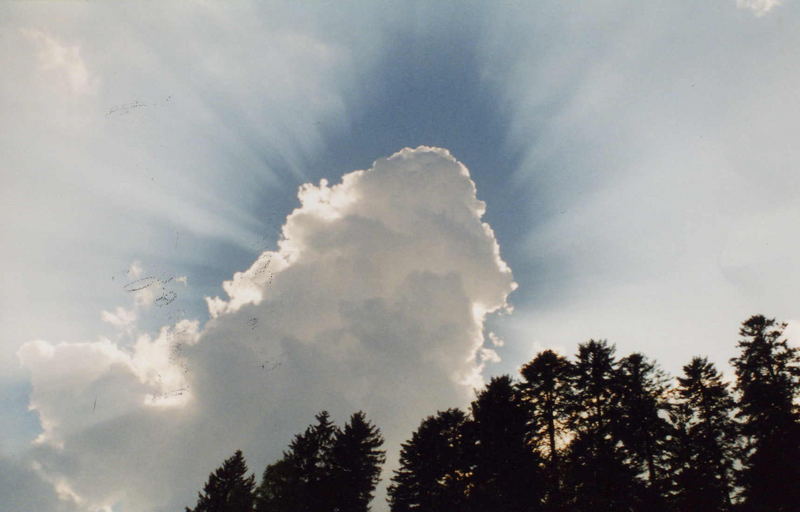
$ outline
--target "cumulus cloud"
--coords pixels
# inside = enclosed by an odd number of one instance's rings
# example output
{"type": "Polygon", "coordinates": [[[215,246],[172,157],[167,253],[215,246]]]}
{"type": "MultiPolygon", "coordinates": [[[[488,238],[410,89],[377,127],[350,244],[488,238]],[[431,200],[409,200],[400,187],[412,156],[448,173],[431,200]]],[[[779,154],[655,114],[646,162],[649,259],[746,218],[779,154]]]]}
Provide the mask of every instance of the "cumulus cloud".
{"type": "Polygon", "coordinates": [[[371,169],[347,173],[338,184],[305,184],[299,191],[300,205],[286,219],[277,250],[264,252],[251,267],[222,284],[227,296],[207,299],[211,318],[202,329],[187,320],[162,328],[156,338],[142,333],[131,347],[104,340],[87,343],[28,342],[18,355],[31,374],[33,386],[31,408],[39,414],[43,430],[32,455],[49,479],[62,482],[86,511],[109,506],[133,512],[188,505],[210,469],[236,448],[243,448],[256,472],[278,455],[293,434],[309,422],[315,412],[326,407],[341,421],[353,410],[362,409],[385,431],[393,461],[397,447],[424,414],[467,401],[484,365],[500,358],[483,344],[485,315],[507,308],[507,296],[516,286],[489,225],[480,221],[485,209],[467,169],[442,148],[405,149],[375,163],[371,169]]]}
{"type": "Polygon", "coordinates": [[[739,8],[752,10],[756,16],[764,16],[773,9],[781,5],[783,0],[737,0],[737,5],[739,8]]]}

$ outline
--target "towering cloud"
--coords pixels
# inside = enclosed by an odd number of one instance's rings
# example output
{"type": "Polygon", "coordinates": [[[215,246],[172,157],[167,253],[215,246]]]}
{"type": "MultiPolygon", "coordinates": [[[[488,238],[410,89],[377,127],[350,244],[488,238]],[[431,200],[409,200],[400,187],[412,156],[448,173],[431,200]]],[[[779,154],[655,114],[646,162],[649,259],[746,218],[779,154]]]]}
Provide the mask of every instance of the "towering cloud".
{"type": "MultiPolygon", "coordinates": [[[[43,474],[81,509],[94,510],[111,506],[127,512],[174,509],[190,503],[208,471],[236,448],[243,448],[256,472],[279,453],[293,433],[309,422],[316,411],[326,408],[339,420],[361,408],[385,431],[391,454],[424,414],[465,401],[479,380],[483,363],[497,359],[493,351],[483,347],[485,315],[507,307],[507,296],[516,286],[489,225],[481,221],[485,205],[478,199],[467,169],[443,149],[422,147],[401,151],[366,170],[347,173],[339,184],[305,184],[299,191],[300,206],[287,217],[277,250],[263,253],[250,268],[222,284],[228,297],[207,299],[211,318],[204,326],[186,319],[161,329],[156,337],[140,333],[134,343],[112,342],[67,343],[29,342],[18,353],[32,374],[33,388],[31,407],[39,414],[43,431],[31,456],[43,474]]],[[[107,319],[130,331],[133,315],[121,315],[122,308],[107,319]]]]}

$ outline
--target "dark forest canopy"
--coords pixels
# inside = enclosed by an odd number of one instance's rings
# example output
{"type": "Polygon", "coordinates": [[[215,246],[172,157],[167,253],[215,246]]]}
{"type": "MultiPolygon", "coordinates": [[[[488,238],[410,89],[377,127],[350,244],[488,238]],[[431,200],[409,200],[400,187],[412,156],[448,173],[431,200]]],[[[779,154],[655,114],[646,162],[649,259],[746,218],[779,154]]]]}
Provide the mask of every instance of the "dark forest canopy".
{"type": "MultiPolygon", "coordinates": [[[[477,394],[468,411],[449,409],[425,418],[401,448],[399,463],[387,491],[391,512],[710,512],[798,512],[800,500],[800,349],[789,345],[783,334],[786,325],[756,314],[740,327],[739,355],[730,360],[736,380],[729,384],[714,364],[702,357],[693,357],[673,381],[651,360],[639,352],[618,358],[614,346],[603,340],[590,340],[581,344],[572,360],[549,350],[542,351],[521,368],[519,380],[508,376],[495,377],[477,394]]],[[[322,411],[313,424],[295,438],[280,459],[267,467],[258,486],[239,450],[211,475],[190,512],[367,512],[385,460],[380,430],[359,411],[340,429],[322,411]]]]}

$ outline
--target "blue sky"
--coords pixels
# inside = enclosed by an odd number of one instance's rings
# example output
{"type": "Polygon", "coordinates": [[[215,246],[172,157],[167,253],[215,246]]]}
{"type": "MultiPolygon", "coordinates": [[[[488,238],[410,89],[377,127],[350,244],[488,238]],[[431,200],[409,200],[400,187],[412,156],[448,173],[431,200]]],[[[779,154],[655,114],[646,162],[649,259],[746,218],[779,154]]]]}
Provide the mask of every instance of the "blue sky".
{"type": "MultiPolygon", "coordinates": [[[[187,319],[197,321],[196,353],[185,356],[200,368],[191,377],[194,389],[204,389],[219,371],[203,354],[234,364],[215,344],[229,336],[284,336],[303,345],[324,292],[337,299],[338,334],[372,354],[360,379],[368,386],[389,358],[436,360],[448,346],[459,365],[443,361],[429,368],[450,380],[419,374],[418,381],[444,387],[440,402],[402,403],[411,424],[437,406],[461,405],[478,377],[514,371],[538,351],[549,346],[570,354],[587,338],[609,338],[623,352],[644,351],[674,375],[694,354],[708,355],[723,368],[733,354],[738,323],[758,312],[790,322],[789,335],[798,338],[797,222],[800,210],[796,121],[800,116],[798,4],[790,0],[715,0],[706,2],[481,3],[409,2],[176,4],[16,3],[0,6],[0,51],[6,71],[0,84],[2,176],[3,297],[0,306],[0,455],[22,467],[44,467],[40,474],[18,475],[42,501],[40,487],[59,486],[62,495],[36,507],[141,511],[154,504],[112,479],[98,483],[86,466],[109,461],[83,447],[86,438],[114,444],[109,424],[136,416],[144,445],[149,422],[177,422],[189,411],[228,411],[225,398],[192,397],[194,405],[141,406],[159,364],[159,328],[187,319]],[[319,284],[336,282],[314,265],[333,254],[353,254],[353,265],[383,283],[404,266],[370,242],[376,222],[388,225],[405,216],[419,221],[402,227],[419,236],[389,241],[420,266],[405,278],[421,304],[431,297],[414,283],[415,271],[454,276],[464,289],[446,280],[435,311],[439,318],[460,318],[456,305],[468,299],[482,314],[463,316],[465,345],[432,342],[449,324],[427,324],[408,311],[385,288],[313,291],[314,283],[286,268],[272,271],[277,282],[221,284],[251,267],[265,250],[306,263],[319,284]],[[298,187],[325,179],[331,187],[353,170],[371,169],[375,161],[417,146],[442,147],[467,167],[485,215],[439,151],[411,153],[386,163],[385,180],[398,190],[376,190],[362,183],[298,200],[298,187]],[[56,405],[76,400],[104,379],[130,383],[116,390],[124,407],[87,423],[56,405]],[[295,326],[242,325],[241,317],[275,302],[310,313],[295,326]],[[403,317],[421,321],[407,346],[379,344],[403,317]],[[297,207],[296,239],[328,244],[278,248],[281,229],[297,207]],[[432,179],[410,184],[388,178],[419,165],[430,165],[432,179]],[[304,216],[342,223],[341,211],[365,220],[361,227],[334,224],[326,235],[304,216]],[[495,241],[518,286],[513,291],[502,263],[483,257],[495,241]],[[232,304],[211,323],[206,298],[218,296],[232,304]],[[441,214],[464,220],[464,231],[438,233],[441,214]],[[140,294],[126,283],[153,275],[161,281],[140,294]],[[452,272],[436,265],[441,254],[453,254],[452,272]],[[344,203],[316,210],[329,192],[344,203]],[[252,306],[247,286],[262,287],[252,306]],[[176,293],[174,302],[155,300],[168,291],[176,293]],[[472,287],[469,272],[488,277],[472,287]],[[381,310],[362,295],[387,301],[381,310]],[[480,232],[481,220],[494,231],[480,232]]],[[[265,462],[313,413],[314,401],[287,411],[292,393],[278,390],[269,406],[286,418],[267,441],[242,440],[258,463],[265,462]]],[[[372,406],[375,416],[392,422],[392,416],[342,374],[324,374],[314,384],[339,392],[334,410],[372,406]]],[[[187,495],[163,493],[160,504],[183,505],[187,495]]],[[[122,467],[117,477],[147,478],[122,467]]],[[[191,449],[175,440],[172,450],[191,449]]],[[[180,489],[199,485],[187,478],[180,489]]]]}

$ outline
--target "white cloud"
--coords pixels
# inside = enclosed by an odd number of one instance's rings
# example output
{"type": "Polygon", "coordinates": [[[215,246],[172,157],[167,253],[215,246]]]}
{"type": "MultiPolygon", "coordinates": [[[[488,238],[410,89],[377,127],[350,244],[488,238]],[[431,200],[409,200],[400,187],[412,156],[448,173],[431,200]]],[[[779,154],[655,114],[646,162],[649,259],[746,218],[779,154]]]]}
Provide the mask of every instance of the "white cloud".
{"type": "Polygon", "coordinates": [[[488,348],[482,347],[479,352],[479,357],[483,363],[490,362],[494,363],[498,363],[502,360],[495,350],[488,348]]]}
{"type": "Polygon", "coordinates": [[[116,308],[113,312],[103,311],[101,313],[102,320],[121,330],[126,330],[132,326],[136,320],[137,314],[135,309],[126,309],[120,306],[116,308]]]}
{"type": "Polygon", "coordinates": [[[123,290],[129,294],[133,302],[133,309],[129,310],[119,307],[112,313],[105,311],[101,312],[103,320],[120,328],[129,326],[137,319],[137,310],[147,310],[154,304],[160,307],[171,305],[177,298],[179,285],[186,289],[188,285],[188,277],[171,275],[165,272],[151,272],[149,268],[147,274],[140,261],[134,261],[127,272],[121,272],[113,276],[113,280],[119,278],[123,290]]]}
{"type": "Polygon", "coordinates": [[[782,0],[736,0],[737,7],[744,9],[749,9],[753,11],[757,17],[764,16],[776,7],[780,6],[782,4],[782,0]]]}
{"type": "Polygon", "coordinates": [[[90,94],[96,92],[100,80],[91,75],[81,55],[81,49],[79,45],[67,45],[45,31],[28,28],[21,30],[22,34],[35,44],[37,49],[37,57],[40,68],[46,77],[54,77],[67,89],[76,94],[90,94]]]}
{"type": "Polygon", "coordinates": [[[190,504],[207,473],[234,449],[242,448],[258,473],[321,408],[330,409],[338,420],[361,408],[385,431],[394,461],[397,447],[424,415],[444,407],[467,403],[484,363],[500,360],[495,351],[483,347],[484,315],[502,309],[515,285],[489,226],[480,221],[485,208],[466,169],[444,149],[420,147],[377,161],[371,170],[347,173],[338,184],[305,185],[299,190],[300,206],[287,217],[277,251],[264,253],[250,268],[223,284],[228,298],[208,299],[212,317],[200,333],[188,320],[162,329],[155,339],[143,334],[129,350],[105,340],[91,343],[27,343],[18,354],[31,373],[33,386],[31,406],[40,416],[44,432],[33,455],[47,476],[65,483],[88,509],[112,505],[127,512],[190,504]]]}
{"type": "Polygon", "coordinates": [[[146,405],[180,405],[189,399],[184,360],[181,354],[184,348],[197,342],[197,322],[183,320],[172,326],[162,328],[155,340],[146,334],[140,335],[131,351],[107,339],[94,342],[50,343],[39,340],[25,343],[18,352],[19,359],[30,371],[34,390],[29,407],[39,414],[42,431],[34,443],[63,449],[65,440],[86,430],[137,410],[146,405]]]}
{"type": "Polygon", "coordinates": [[[502,347],[505,345],[505,341],[495,333],[494,332],[490,332],[489,331],[488,336],[493,346],[498,347],[502,347]]]}
{"type": "Polygon", "coordinates": [[[131,279],[138,279],[142,277],[144,270],[140,261],[137,260],[132,262],[128,270],[128,274],[131,279]]]}

